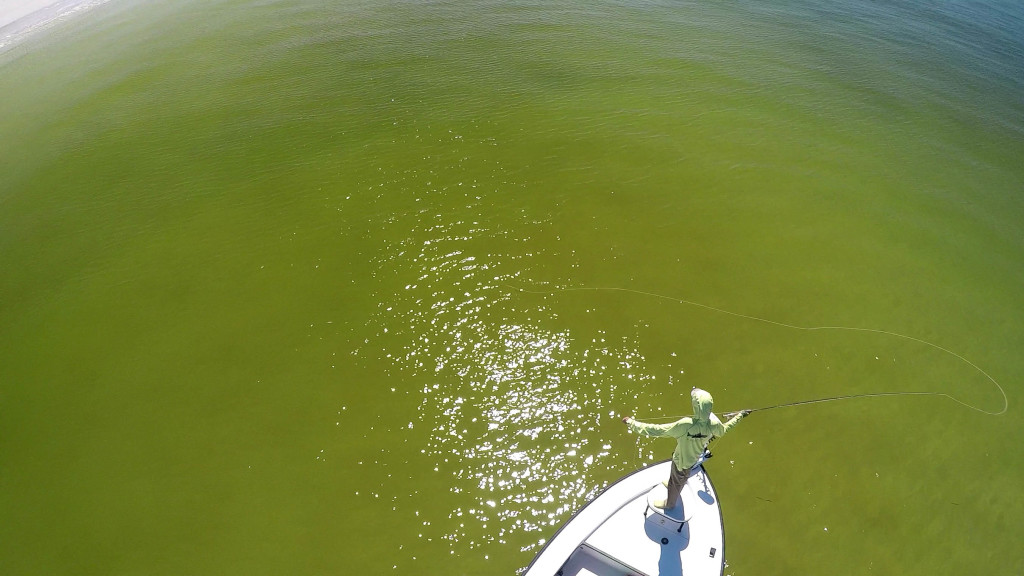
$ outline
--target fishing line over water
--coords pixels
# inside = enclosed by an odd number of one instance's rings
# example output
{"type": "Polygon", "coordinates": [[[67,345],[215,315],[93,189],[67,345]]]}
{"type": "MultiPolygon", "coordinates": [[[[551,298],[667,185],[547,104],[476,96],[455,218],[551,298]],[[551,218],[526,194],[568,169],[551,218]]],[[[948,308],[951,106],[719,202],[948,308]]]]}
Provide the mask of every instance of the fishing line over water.
{"type": "Polygon", "coordinates": [[[789,329],[809,332],[816,331],[841,331],[880,334],[919,343],[940,351],[961,361],[983,376],[998,389],[1003,399],[1003,407],[998,411],[990,411],[963,401],[947,393],[930,391],[913,392],[909,391],[880,392],[838,396],[786,403],[752,409],[750,411],[761,411],[779,408],[869,397],[904,396],[941,396],[973,410],[992,416],[1005,414],[1008,409],[1008,397],[1002,385],[982,368],[960,354],[942,346],[920,338],[882,329],[841,326],[802,326],[740,313],[685,299],[635,289],[616,287],[559,287],[546,291],[531,290],[519,287],[509,287],[524,293],[543,294],[576,291],[595,291],[628,293],[660,299],[704,309],[709,311],[789,329]]]}

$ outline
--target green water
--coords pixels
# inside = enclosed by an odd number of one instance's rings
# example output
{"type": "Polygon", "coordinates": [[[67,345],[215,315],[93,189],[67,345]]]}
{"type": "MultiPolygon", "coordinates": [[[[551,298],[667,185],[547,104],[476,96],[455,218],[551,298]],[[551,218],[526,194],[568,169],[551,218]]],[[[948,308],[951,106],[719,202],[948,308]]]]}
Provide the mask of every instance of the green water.
{"type": "Polygon", "coordinates": [[[799,331],[637,293],[559,288],[629,288],[795,325],[873,328],[923,339],[961,355],[995,378],[1010,398],[1006,414],[992,417],[937,396],[867,399],[756,413],[719,444],[708,468],[722,497],[729,574],[1018,574],[1024,571],[1024,451],[1020,450],[1024,321],[1024,14],[1015,2],[888,3],[484,2],[146,2],[114,0],[32,35],[0,52],[0,531],[0,574],[515,574],[570,515],[605,485],[672,448],[626,435],[618,417],[685,414],[690,386],[707,388],[722,411],[834,395],[898,390],[943,392],[993,413],[1004,406],[998,388],[966,362],[920,342],[864,331],[799,331]]]}

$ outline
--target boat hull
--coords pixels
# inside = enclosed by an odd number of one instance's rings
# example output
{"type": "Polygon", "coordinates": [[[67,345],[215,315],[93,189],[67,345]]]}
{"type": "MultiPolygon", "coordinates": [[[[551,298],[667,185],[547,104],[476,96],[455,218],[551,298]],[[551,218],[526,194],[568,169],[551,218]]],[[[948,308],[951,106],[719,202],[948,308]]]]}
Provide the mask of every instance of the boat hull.
{"type": "Polygon", "coordinates": [[[651,506],[651,501],[665,497],[661,482],[669,477],[671,461],[665,461],[629,474],[611,485],[574,515],[548,542],[525,571],[524,576],[676,576],[684,573],[688,576],[721,576],[724,570],[724,528],[717,495],[702,462],[692,469],[682,494],[682,505],[671,511],[662,511],[651,506]]]}

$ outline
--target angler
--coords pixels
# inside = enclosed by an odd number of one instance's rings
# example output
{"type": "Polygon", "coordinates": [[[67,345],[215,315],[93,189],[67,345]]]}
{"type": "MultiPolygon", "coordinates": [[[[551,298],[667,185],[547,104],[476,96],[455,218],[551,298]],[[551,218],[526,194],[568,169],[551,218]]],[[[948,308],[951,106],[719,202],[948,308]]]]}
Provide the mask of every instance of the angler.
{"type": "Polygon", "coordinates": [[[693,415],[682,418],[675,422],[664,424],[645,423],[628,416],[622,419],[630,431],[649,437],[670,437],[676,439],[676,446],[673,454],[671,472],[667,484],[667,500],[654,501],[653,505],[662,509],[673,509],[678,502],[680,492],[685,484],[691,470],[703,456],[710,441],[723,436],[743,418],[750,414],[751,410],[743,410],[724,423],[712,411],[714,398],[707,391],[694,387],[691,392],[693,415]]]}

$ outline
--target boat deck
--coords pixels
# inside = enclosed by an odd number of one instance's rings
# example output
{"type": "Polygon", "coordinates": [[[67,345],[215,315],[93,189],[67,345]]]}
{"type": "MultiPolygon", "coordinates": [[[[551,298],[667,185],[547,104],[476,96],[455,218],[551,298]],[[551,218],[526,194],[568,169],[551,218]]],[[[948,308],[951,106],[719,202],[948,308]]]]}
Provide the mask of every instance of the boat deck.
{"type": "Polygon", "coordinates": [[[525,576],[547,575],[576,576],[676,576],[684,573],[688,576],[721,576],[724,566],[722,521],[715,491],[703,467],[698,465],[692,472],[683,491],[683,506],[665,512],[649,507],[649,500],[664,498],[665,490],[660,483],[668,478],[670,462],[666,461],[636,472],[612,485],[585,507],[560,530],[529,567],[525,576]]]}

